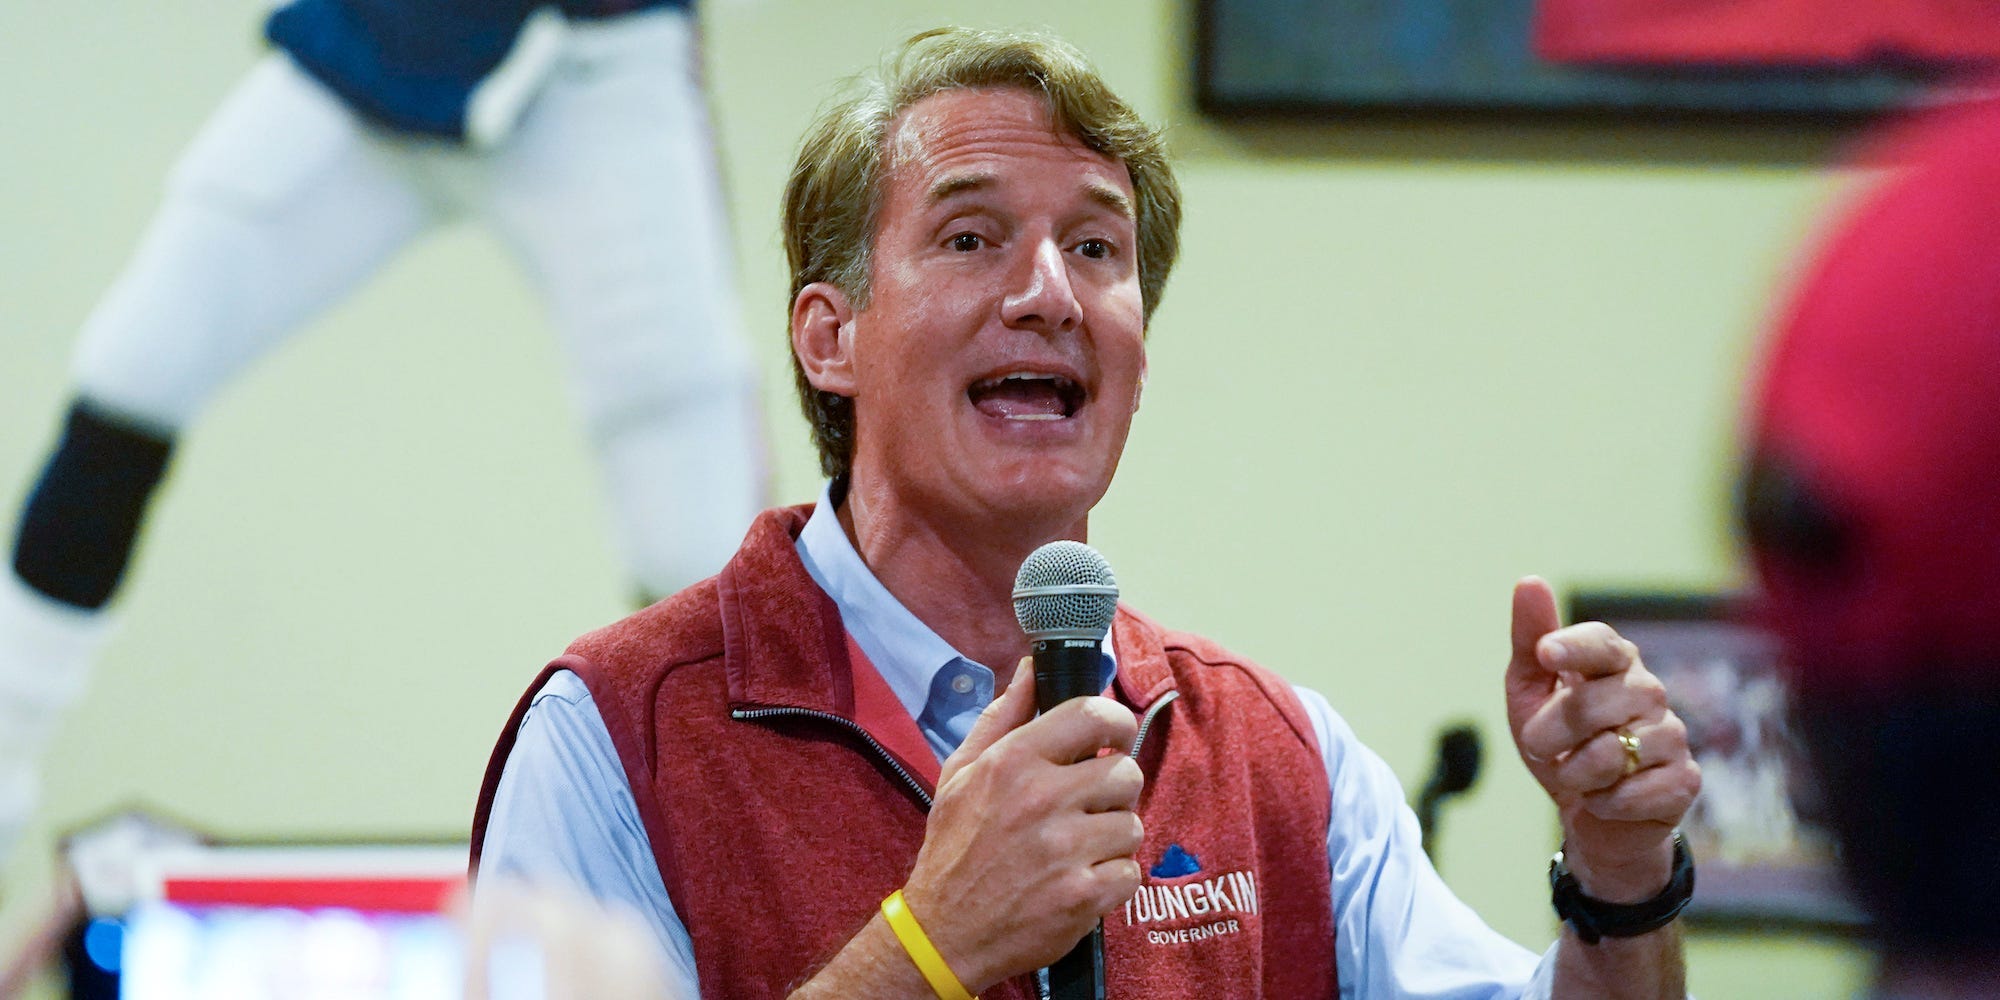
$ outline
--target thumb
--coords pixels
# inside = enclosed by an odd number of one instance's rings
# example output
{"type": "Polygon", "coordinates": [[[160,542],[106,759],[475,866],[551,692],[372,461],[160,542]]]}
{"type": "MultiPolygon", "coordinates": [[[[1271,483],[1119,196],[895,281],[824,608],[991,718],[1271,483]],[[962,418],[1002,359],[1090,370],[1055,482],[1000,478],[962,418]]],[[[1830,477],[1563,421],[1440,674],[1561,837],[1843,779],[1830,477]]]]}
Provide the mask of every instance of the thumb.
{"type": "Polygon", "coordinates": [[[938,788],[942,789],[957,773],[1005,735],[1032,719],[1035,714],[1034,674],[1031,657],[1023,657],[1017,665],[1016,672],[1004,691],[984,708],[964,741],[947,759],[941,767],[938,788]]]}
{"type": "Polygon", "coordinates": [[[1547,582],[1538,577],[1528,576],[1517,582],[1513,591],[1511,632],[1512,636],[1512,652],[1506,672],[1504,687],[1510,726],[1517,740],[1526,721],[1556,690],[1558,676],[1543,666],[1537,652],[1538,640],[1561,626],[1553,593],[1547,582]]]}
{"type": "Polygon", "coordinates": [[[1535,648],[1542,637],[1562,626],[1552,589],[1546,581],[1537,576],[1527,576],[1518,581],[1513,590],[1511,631],[1512,639],[1512,654],[1509,671],[1544,672],[1535,648]]]}
{"type": "MultiPolygon", "coordinates": [[[[1504,690],[1510,731],[1519,749],[1525,724],[1556,691],[1558,676],[1541,664],[1537,651],[1538,641],[1561,625],[1553,593],[1547,582],[1537,576],[1527,576],[1518,581],[1513,590],[1511,631],[1512,653],[1505,675],[1504,690]]],[[[1542,780],[1547,766],[1523,749],[1521,757],[1538,780],[1542,780]]]]}

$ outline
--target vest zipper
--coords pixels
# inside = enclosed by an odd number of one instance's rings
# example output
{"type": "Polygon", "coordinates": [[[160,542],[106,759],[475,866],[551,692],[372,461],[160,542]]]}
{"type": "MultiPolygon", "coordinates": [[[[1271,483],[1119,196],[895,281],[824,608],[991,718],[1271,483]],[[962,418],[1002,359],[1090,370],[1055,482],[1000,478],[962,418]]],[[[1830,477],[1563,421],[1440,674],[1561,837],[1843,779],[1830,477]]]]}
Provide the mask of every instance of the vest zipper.
{"type": "Polygon", "coordinates": [[[732,718],[740,720],[759,720],[774,717],[803,717],[835,723],[858,735],[919,799],[927,813],[932,804],[932,796],[914,776],[868,732],[859,724],[839,715],[815,710],[791,707],[775,707],[752,709],[735,709],[731,711],[732,718]]]}
{"type": "MultiPolygon", "coordinates": [[[[919,798],[927,811],[931,805],[932,798],[915,777],[860,725],[842,716],[821,711],[790,707],[775,707],[754,709],[733,709],[731,717],[740,720],[757,720],[774,717],[803,717],[836,723],[859,736],[919,798]]],[[[1163,695],[1142,717],[1130,755],[1136,760],[1141,752],[1146,738],[1157,716],[1173,701],[1179,697],[1178,692],[1170,691],[1163,695]]]]}

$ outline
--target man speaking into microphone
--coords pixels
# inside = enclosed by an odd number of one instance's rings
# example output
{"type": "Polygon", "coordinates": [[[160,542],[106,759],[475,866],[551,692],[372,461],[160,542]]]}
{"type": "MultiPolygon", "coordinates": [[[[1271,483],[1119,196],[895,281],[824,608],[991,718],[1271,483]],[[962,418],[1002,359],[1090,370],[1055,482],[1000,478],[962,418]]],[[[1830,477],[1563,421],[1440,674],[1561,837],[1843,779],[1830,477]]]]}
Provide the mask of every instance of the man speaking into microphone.
{"type": "Polygon", "coordinates": [[[1679,723],[1631,646],[1599,624],[1560,628],[1546,584],[1517,587],[1506,693],[1517,745],[1557,805],[1567,840],[1554,894],[1570,928],[1541,957],[1491,931],[1436,878],[1393,776],[1320,697],[1210,643],[1117,607],[1090,691],[1038,715],[1029,645],[1011,601],[1022,562],[1045,542],[1081,540],[1117,466],[1145,381],[1147,327],[1177,253],[1180,196],[1160,140],[1067,44],[1043,35],[945,29],[916,36],[860,92],[825,108],[808,131],[785,195],[784,228],[792,275],[790,340],[799,390],[829,483],[816,505],[765,512],[722,574],[576,642],[537,679],[503,732],[482,790],[473,838],[483,870],[566,880],[641,910],[688,993],[711,997],[1028,998],[1100,923],[1109,997],[1662,997],[1682,994],[1676,915],[1693,881],[1674,829],[1700,783],[1679,723]]]}

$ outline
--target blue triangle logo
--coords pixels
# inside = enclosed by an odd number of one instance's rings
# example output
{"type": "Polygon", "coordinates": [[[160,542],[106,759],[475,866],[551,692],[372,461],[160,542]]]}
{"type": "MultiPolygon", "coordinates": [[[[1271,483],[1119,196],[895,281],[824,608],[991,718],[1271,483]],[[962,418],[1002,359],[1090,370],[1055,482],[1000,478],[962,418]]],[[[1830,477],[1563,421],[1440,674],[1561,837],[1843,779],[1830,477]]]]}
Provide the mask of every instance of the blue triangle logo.
{"type": "Polygon", "coordinates": [[[1181,877],[1198,873],[1202,870],[1198,858],[1183,849],[1179,843],[1171,844],[1163,854],[1160,862],[1151,868],[1149,874],[1155,878],[1168,879],[1181,877]]]}

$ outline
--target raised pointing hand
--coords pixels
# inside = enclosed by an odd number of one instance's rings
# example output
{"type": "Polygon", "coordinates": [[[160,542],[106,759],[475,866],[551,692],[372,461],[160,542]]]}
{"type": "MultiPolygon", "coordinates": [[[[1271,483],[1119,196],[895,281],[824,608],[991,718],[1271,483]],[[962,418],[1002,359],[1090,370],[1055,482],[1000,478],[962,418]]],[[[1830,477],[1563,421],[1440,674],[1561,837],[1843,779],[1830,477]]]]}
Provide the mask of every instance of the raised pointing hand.
{"type": "Polygon", "coordinates": [[[1671,832],[1684,816],[1700,788],[1700,772],[1689,751],[1685,724],[1669,709],[1665,687],[1643,664],[1636,646],[1599,621],[1562,627],[1550,585],[1538,577],[1527,577],[1515,584],[1512,611],[1512,653],[1504,680],[1510,729],[1525,765],[1559,808],[1570,866],[1591,896],[1610,902],[1632,902],[1649,898],[1665,885],[1671,871],[1671,832]],[[1637,740],[1636,756],[1620,738],[1621,734],[1637,740]]]}

